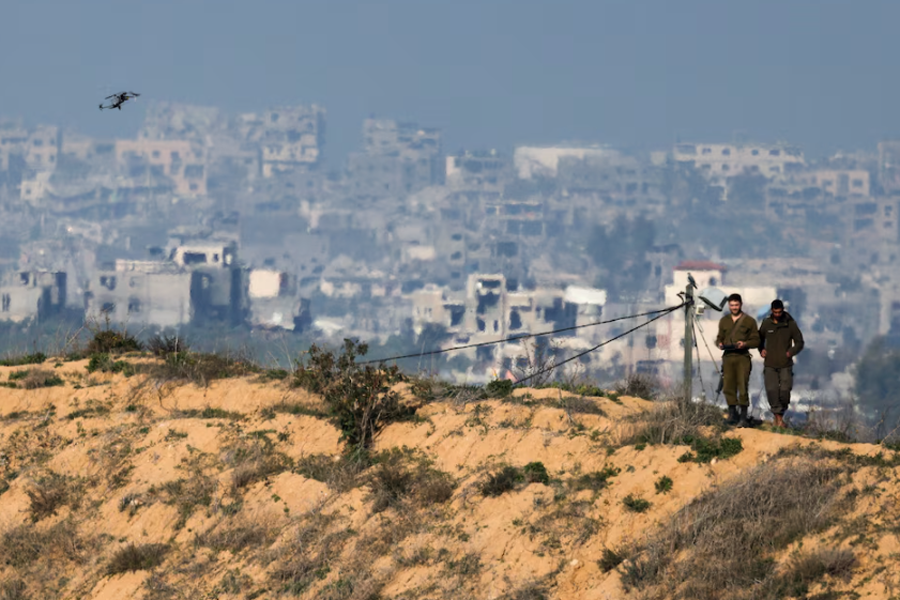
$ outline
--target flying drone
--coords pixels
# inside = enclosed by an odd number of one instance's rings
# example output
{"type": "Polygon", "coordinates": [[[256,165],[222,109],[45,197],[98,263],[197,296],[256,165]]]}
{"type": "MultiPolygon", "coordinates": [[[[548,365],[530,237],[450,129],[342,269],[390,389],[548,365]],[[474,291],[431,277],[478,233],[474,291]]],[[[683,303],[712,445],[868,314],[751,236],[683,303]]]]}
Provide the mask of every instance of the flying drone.
{"type": "Polygon", "coordinates": [[[121,92],[121,93],[110,95],[104,99],[108,102],[105,104],[101,103],[99,106],[100,110],[107,109],[121,109],[122,104],[131,99],[137,98],[141,94],[132,92],[121,92]]]}

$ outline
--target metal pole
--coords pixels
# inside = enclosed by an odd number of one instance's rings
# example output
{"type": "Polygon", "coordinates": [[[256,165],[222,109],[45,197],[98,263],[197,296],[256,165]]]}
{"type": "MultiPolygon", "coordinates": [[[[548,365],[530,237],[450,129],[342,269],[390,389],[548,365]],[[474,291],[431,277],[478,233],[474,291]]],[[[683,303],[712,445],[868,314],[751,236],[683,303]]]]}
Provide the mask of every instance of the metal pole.
{"type": "Polygon", "coordinates": [[[693,283],[689,282],[685,290],[685,323],[684,346],[684,400],[689,403],[692,399],[692,380],[693,372],[692,365],[693,343],[693,325],[692,321],[693,317],[693,283]]]}

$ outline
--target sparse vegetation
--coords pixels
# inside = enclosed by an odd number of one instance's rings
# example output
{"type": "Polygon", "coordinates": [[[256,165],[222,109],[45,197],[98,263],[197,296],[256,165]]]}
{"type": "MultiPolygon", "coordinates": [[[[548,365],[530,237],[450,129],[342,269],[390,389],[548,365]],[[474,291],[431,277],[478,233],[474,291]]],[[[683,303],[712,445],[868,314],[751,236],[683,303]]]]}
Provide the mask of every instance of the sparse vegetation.
{"type": "Polygon", "coordinates": [[[613,466],[608,466],[598,472],[594,472],[582,474],[570,480],[569,483],[570,488],[574,491],[591,490],[595,492],[599,491],[607,487],[609,479],[619,474],[622,470],[613,466]]]}
{"type": "MultiPolygon", "coordinates": [[[[389,595],[399,600],[479,597],[481,574],[499,565],[472,550],[495,537],[508,545],[525,543],[542,570],[540,579],[494,577],[497,598],[528,600],[555,597],[560,574],[578,568],[573,556],[619,578],[633,596],[647,599],[801,598],[838,600],[859,566],[871,579],[873,567],[858,559],[894,528],[887,505],[894,492],[891,476],[900,459],[886,442],[880,454],[792,439],[765,465],[732,478],[733,468],[695,467],[673,495],[674,473],[665,474],[673,459],[708,464],[742,452],[743,443],[724,430],[719,408],[662,401],[635,418],[642,404],[609,405],[617,396],[587,385],[554,384],[553,394],[454,385],[423,377],[410,381],[418,399],[448,403],[424,408],[415,423],[384,432],[383,445],[372,443],[392,422],[414,418],[415,407],[404,400],[403,375],[382,366],[363,368],[353,342],[339,355],[309,361],[300,373],[248,366],[242,383],[273,394],[247,406],[217,404],[211,392],[199,390],[185,403],[172,379],[99,378],[104,386],[74,394],[59,406],[26,402],[6,409],[0,423],[0,501],[25,497],[26,524],[0,527],[0,598],[58,598],[87,594],[103,576],[148,570],[141,594],[152,600],[199,596],[296,597],[346,600],[376,598],[416,569],[417,584],[389,595]],[[672,519],[604,548],[609,516],[626,514],[627,522],[652,523],[675,510],[672,519]],[[64,476],[54,455],[68,446],[90,463],[82,479],[64,476]],[[101,524],[97,538],[87,537],[108,514],[109,501],[115,518],[127,521],[135,540],[110,536],[101,524]],[[164,537],[139,538],[136,532],[158,513],[173,515],[164,537]],[[698,475],[716,478],[705,494],[678,510],[698,475]],[[479,516],[484,506],[513,507],[501,528],[479,516]],[[168,464],[172,480],[147,488],[145,468],[168,464]],[[331,454],[334,431],[317,419],[330,419],[344,433],[345,451],[331,454]],[[877,518],[851,509],[859,498],[883,511],[877,518]],[[510,500],[486,500],[538,483],[510,500]],[[285,484],[312,494],[285,499],[285,484]],[[314,393],[297,392],[277,383],[284,378],[314,393]],[[575,416],[604,414],[604,407],[617,416],[610,419],[575,416]],[[613,485],[623,469],[630,474],[622,485],[613,485]],[[388,441],[413,445],[383,450],[388,441]],[[853,482],[845,475],[869,469],[853,482]],[[300,482],[298,475],[326,483],[300,482]],[[140,543],[168,539],[171,545],[140,543]]],[[[131,360],[108,353],[91,355],[96,372],[126,373],[111,367],[120,362],[149,377],[153,359],[131,360]]],[[[18,388],[37,367],[13,367],[9,382],[18,388]]],[[[160,362],[190,351],[173,341],[158,353],[160,362]]],[[[69,367],[65,375],[89,386],[90,377],[69,367]]]]}
{"type": "Polygon", "coordinates": [[[190,382],[201,387],[205,387],[215,380],[241,376],[259,372],[259,368],[247,361],[225,355],[201,353],[184,351],[164,354],[162,359],[143,368],[150,379],[161,382],[172,381],[190,382]]]}

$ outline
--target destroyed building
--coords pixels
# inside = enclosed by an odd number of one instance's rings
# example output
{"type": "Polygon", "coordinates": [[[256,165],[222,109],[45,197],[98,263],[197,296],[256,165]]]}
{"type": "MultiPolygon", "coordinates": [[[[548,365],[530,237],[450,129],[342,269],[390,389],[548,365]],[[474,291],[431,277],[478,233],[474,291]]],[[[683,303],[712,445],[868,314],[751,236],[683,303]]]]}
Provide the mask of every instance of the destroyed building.
{"type": "Polygon", "coordinates": [[[421,128],[416,124],[384,119],[365,119],[363,126],[363,152],[350,154],[348,165],[351,192],[358,197],[395,197],[410,194],[429,186],[444,183],[445,167],[442,154],[441,132],[436,129],[421,128]]]}
{"type": "Polygon", "coordinates": [[[324,145],[325,123],[325,110],[315,105],[307,106],[280,107],[267,110],[260,114],[250,113],[239,116],[232,125],[232,129],[239,140],[247,144],[256,144],[260,149],[260,160],[263,177],[312,169],[320,164],[324,145]]]}
{"type": "Polygon", "coordinates": [[[114,264],[102,267],[97,273],[85,300],[85,313],[90,318],[101,318],[107,315],[119,322],[155,325],[163,327],[215,321],[235,324],[244,322],[248,307],[245,272],[237,262],[237,245],[208,243],[183,245],[172,248],[167,259],[146,261],[117,260],[114,264]]]}
{"type": "Polygon", "coordinates": [[[0,321],[22,322],[29,320],[42,320],[61,313],[66,308],[67,284],[67,275],[63,272],[33,271],[23,271],[8,274],[0,288],[0,321]]]}

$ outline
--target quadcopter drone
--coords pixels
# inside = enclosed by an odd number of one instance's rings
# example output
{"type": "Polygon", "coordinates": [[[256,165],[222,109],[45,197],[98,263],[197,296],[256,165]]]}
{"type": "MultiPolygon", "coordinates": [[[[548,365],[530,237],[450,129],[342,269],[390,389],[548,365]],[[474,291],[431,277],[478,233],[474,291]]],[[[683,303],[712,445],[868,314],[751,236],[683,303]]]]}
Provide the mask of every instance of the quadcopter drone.
{"type": "Polygon", "coordinates": [[[122,104],[131,99],[137,98],[140,94],[132,92],[124,92],[111,95],[104,98],[109,102],[105,105],[101,103],[99,106],[99,110],[108,109],[121,109],[122,104]]]}

